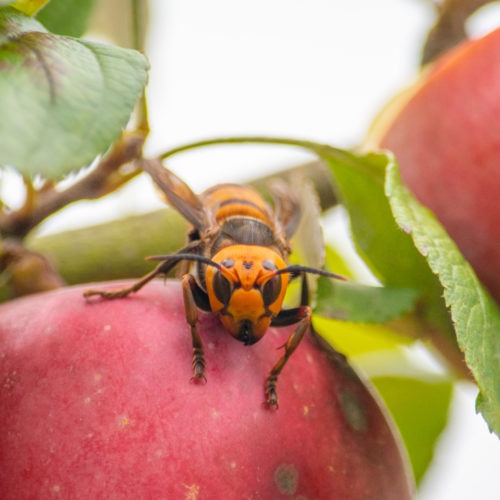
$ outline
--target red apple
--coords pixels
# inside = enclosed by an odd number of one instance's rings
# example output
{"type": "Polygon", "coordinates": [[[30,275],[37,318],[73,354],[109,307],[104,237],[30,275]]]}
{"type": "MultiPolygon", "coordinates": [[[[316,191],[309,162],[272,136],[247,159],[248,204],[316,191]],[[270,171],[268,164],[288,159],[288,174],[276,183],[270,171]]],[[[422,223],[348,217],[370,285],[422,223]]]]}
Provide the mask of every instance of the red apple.
{"type": "Polygon", "coordinates": [[[426,71],[408,99],[402,98],[392,106],[390,118],[386,112],[375,127],[379,146],[393,151],[400,165],[403,179],[419,200],[433,211],[474,268],[480,279],[500,303],[500,33],[500,28],[484,37],[465,43],[445,55],[426,71]]]}
{"type": "Polygon", "coordinates": [[[340,356],[329,353],[308,335],[284,369],[278,384],[280,408],[272,411],[263,404],[263,383],[291,329],[273,329],[255,346],[245,346],[229,336],[212,314],[201,314],[200,332],[206,346],[207,384],[190,383],[192,354],[190,336],[185,322],[179,282],[153,282],[132,297],[110,301],[85,302],[81,286],[18,299],[0,307],[0,499],[59,498],[244,499],[312,498],[331,499],[409,499],[412,491],[405,460],[387,418],[368,389],[340,356]]]}

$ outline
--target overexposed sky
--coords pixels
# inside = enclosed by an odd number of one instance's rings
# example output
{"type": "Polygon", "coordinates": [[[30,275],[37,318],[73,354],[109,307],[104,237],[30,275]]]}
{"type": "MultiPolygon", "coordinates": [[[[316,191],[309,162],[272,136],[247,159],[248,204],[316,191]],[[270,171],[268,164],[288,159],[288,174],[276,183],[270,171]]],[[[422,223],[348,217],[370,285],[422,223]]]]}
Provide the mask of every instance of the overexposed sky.
{"type": "MultiPolygon", "coordinates": [[[[318,0],[308,2],[283,0],[255,1],[250,4],[221,0],[209,1],[155,1],[151,35],[150,54],[152,62],[150,96],[162,97],[151,109],[152,132],[150,144],[152,152],[190,140],[216,136],[257,134],[308,138],[348,147],[361,141],[373,117],[391,95],[414,78],[421,50],[415,40],[421,40],[432,18],[429,7],[417,0],[346,1],[318,0]]],[[[293,151],[272,152],[272,156],[261,168],[253,158],[247,163],[235,164],[232,170],[223,167],[221,178],[227,180],[228,173],[237,178],[251,178],[259,168],[269,169],[269,162],[279,168],[281,158],[292,157],[293,151]]],[[[197,171],[190,181],[201,188],[215,176],[220,176],[215,169],[207,179],[197,171]]],[[[198,168],[194,161],[183,172],[187,178],[198,168]]],[[[242,162],[241,151],[236,151],[233,162],[242,162]]],[[[206,162],[207,150],[200,153],[206,162]]]]}

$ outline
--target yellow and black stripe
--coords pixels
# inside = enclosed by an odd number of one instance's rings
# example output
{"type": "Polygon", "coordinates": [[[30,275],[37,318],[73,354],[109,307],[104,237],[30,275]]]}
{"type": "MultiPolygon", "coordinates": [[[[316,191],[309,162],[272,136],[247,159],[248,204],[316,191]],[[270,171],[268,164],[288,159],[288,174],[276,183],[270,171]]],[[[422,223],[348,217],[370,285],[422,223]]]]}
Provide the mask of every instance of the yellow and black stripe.
{"type": "Polygon", "coordinates": [[[273,226],[273,221],[270,208],[256,191],[250,187],[233,184],[219,184],[205,191],[201,196],[204,206],[208,208],[214,215],[218,223],[221,224],[227,219],[231,217],[250,217],[260,220],[269,226],[273,226]]]}

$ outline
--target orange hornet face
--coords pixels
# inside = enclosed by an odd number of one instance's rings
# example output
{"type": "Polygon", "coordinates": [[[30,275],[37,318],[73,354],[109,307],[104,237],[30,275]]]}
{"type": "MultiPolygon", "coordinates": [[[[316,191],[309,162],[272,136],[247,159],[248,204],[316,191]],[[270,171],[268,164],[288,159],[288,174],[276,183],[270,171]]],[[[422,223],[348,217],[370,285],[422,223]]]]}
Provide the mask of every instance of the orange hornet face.
{"type": "Polygon", "coordinates": [[[211,260],[221,265],[220,270],[213,266],[206,266],[206,286],[212,311],[220,315],[222,323],[232,336],[248,345],[253,344],[262,338],[270,325],[272,319],[280,312],[288,283],[288,277],[286,273],[276,275],[277,271],[286,267],[284,260],[274,251],[266,247],[243,245],[234,245],[221,250],[211,260]]]}

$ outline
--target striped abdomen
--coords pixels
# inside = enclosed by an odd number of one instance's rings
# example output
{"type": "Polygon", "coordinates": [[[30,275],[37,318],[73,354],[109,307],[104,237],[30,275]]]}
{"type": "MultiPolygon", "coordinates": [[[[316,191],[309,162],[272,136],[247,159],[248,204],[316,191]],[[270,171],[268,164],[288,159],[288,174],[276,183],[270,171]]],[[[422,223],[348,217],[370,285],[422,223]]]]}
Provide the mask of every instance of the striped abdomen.
{"type": "Polygon", "coordinates": [[[218,224],[222,225],[226,219],[234,217],[250,217],[261,221],[268,226],[273,227],[273,220],[272,213],[269,207],[258,193],[250,187],[233,184],[219,184],[205,191],[201,196],[204,205],[213,213],[218,224]]]}

